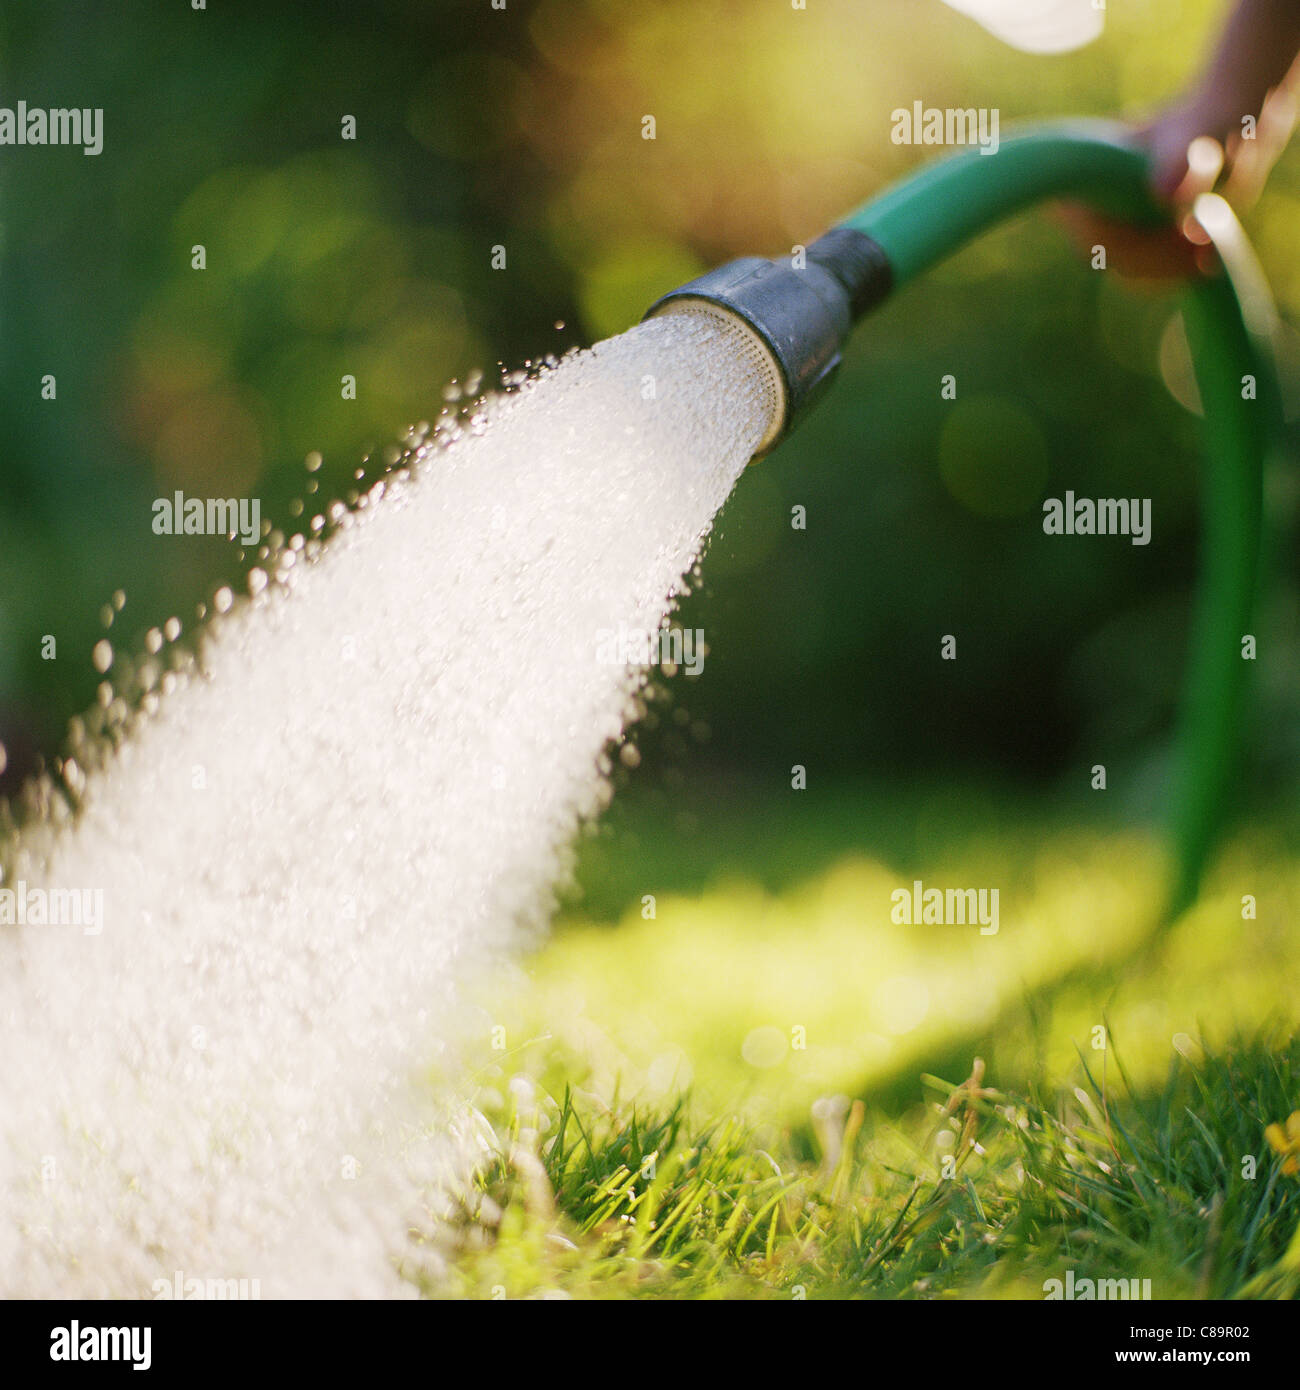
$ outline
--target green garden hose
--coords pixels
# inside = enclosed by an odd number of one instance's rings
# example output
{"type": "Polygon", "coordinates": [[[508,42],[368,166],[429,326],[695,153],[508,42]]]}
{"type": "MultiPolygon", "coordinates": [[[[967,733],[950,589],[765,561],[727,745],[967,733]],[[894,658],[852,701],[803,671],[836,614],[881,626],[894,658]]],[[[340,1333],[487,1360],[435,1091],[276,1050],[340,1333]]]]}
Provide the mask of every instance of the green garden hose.
{"type": "MultiPolygon", "coordinates": [[[[704,307],[730,316],[759,340],[771,358],[778,407],[759,452],[772,448],[833,375],[852,324],[890,293],[1007,216],[1048,198],[1077,200],[1108,216],[1152,228],[1168,224],[1169,216],[1150,196],[1147,157],[1130,133],[1112,125],[1080,122],[1044,127],[1004,140],[992,155],[973,148],[941,160],[893,185],[808,247],[802,262],[744,258],[707,274],[655,302],[650,315],[704,307]]],[[[1168,822],[1174,846],[1174,871],[1164,920],[1172,920],[1195,900],[1207,855],[1221,826],[1238,754],[1248,664],[1242,644],[1251,632],[1260,558],[1263,470],[1277,399],[1270,364],[1247,331],[1236,293],[1225,273],[1197,280],[1183,292],[1181,306],[1205,419],[1205,464],[1201,568],[1180,719],[1168,822]]]]}

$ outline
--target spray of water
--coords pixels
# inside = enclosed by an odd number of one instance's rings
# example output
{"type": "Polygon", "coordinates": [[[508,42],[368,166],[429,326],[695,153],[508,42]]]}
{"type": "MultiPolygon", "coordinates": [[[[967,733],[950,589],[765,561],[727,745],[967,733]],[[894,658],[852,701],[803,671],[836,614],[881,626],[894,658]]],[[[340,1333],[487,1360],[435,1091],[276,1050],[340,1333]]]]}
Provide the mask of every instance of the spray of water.
{"type": "Polygon", "coordinates": [[[638,674],[598,659],[600,632],[657,628],[764,426],[762,388],[715,323],[688,315],[658,319],[569,359],[517,392],[487,403],[450,444],[416,435],[406,456],[352,511],[336,506],[328,540],[294,538],[251,574],[248,598],[218,594],[189,667],[166,672],[152,651],[131,666],[99,647],[107,673],[93,739],[77,729],[59,790],[4,854],[8,891],[103,890],[102,931],[38,924],[0,925],[0,1292],[12,1296],[148,1296],[161,1279],[256,1279],[262,1295],[392,1296],[434,1257],[429,1195],[459,1151],[419,1074],[448,1042],[458,981],[471,966],[519,948],[546,921],[574,828],[608,797],[604,759],[634,710],[638,674]]]}

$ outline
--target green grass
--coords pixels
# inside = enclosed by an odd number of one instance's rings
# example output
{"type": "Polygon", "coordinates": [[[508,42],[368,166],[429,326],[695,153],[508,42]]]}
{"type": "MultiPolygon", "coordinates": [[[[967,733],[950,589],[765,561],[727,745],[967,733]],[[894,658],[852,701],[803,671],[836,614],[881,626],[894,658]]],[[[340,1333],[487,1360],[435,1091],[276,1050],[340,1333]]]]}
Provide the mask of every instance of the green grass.
{"type": "Polygon", "coordinates": [[[1300,1179],[1284,1175],[1263,1131],[1300,1107],[1299,1004],[1285,970],[1296,957],[1300,874],[1280,835],[1255,828],[1230,844],[1210,876],[1202,902],[1165,937],[1149,936],[1163,865],[1152,842],[1036,812],[995,821],[980,807],[940,825],[899,812],[888,848],[873,858],[837,838],[863,829],[839,806],[799,854],[779,859],[771,807],[718,807],[717,872],[673,845],[674,829],[642,816],[638,844],[598,842],[583,868],[588,892],[514,987],[488,996],[474,1105],[485,1157],[460,1200],[457,1255],[436,1295],[465,1297],[1042,1298],[1046,1279],[1150,1279],[1154,1298],[1293,1297],[1300,1287],[1300,1179]],[[888,893],[917,876],[934,883],[1000,886],[1001,930],[893,924],[888,893]]]}
{"type": "Polygon", "coordinates": [[[926,1104],[897,1124],[862,1105],[824,1105],[809,1126],[764,1132],[735,1119],[694,1123],[685,1097],[657,1108],[625,1103],[606,1108],[570,1090],[532,1095],[495,1115],[499,1144],[465,1197],[461,1253],[444,1294],[462,1297],[647,1297],[846,1298],[1040,1297],[1049,1278],[1151,1279],[1154,1298],[1293,1297],[1300,1283],[1295,1233],[1300,1217],[1300,1184],[1285,1176],[1262,1138],[1265,1125],[1286,1112],[1300,1088],[1300,1042],[1258,1037],[1193,1063],[1177,1060],[1158,1094],[1140,1100],[1090,1074],[1075,1092],[1050,1097],[1004,1093],[974,1074],[960,1085],[925,1077],[926,1104]]]}

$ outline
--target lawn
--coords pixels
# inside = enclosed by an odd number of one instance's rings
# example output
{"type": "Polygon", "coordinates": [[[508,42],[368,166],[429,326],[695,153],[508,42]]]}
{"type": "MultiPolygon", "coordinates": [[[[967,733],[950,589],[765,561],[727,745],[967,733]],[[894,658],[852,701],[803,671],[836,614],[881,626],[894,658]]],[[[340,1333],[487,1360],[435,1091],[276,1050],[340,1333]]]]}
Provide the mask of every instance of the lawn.
{"type": "Polygon", "coordinates": [[[1293,1296],[1300,1286],[1300,1184],[1265,1136],[1300,1106],[1295,969],[1300,869],[1277,822],[1241,827],[1215,863],[1198,906],[1166,933],[1152,933],[1165,867],[1153,836],[1083,822],[1077,810],[963,793],[926,797],[853,786],[796,805],[769,797],[702,799],[688,811],[636,801],[583,848],[578,883],[549,942],[507,987],[498,980],[482,1000],[487,1027],[475,1060],[473,1105],[484,1146],[478,1172],[457,1200],[458,1253],[439,1295],[486,1297],[1037,1297],[1087,1280],[1135,1280],[1155,1298],[1293,1296]],[[938,886],[999,888],[998,928],[897,922],[893,894],[919,880],[938,886]]]}

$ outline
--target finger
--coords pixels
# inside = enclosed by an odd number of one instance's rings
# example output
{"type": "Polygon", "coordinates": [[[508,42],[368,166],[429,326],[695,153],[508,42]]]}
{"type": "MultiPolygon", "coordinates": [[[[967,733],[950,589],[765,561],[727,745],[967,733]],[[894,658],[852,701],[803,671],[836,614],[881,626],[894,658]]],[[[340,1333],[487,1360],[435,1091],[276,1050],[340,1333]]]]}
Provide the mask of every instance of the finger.
{"type": "Polygon", "coordinates": [[[1224,169],[1225,154],[1223,145],[1214,137],[1201,135],[1190,141],[1186,150],[1186,174],[1175,190],[1173,200],[1177,205],[1190,206],[1201,193],[1212,191],[1224,169]]]}

